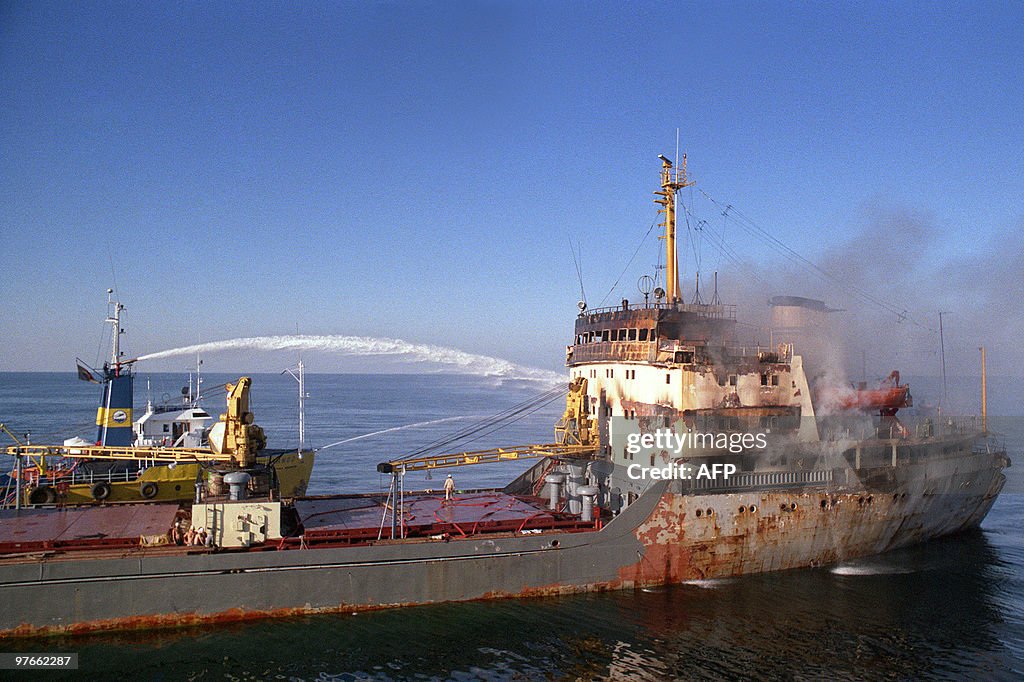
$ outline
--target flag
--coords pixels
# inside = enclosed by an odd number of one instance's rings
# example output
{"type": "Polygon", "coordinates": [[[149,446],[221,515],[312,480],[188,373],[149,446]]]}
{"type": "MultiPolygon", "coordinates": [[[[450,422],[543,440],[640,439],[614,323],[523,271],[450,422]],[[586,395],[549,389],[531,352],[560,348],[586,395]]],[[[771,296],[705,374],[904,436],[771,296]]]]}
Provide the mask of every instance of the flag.
{"type": "Polygon", "coordinates": [[[88,381],[92,383],[101,383],[94,377],[95,370],[93,370],[86,365],[80,359],[76,358],[78,378],[84,381],[88,381]]]}

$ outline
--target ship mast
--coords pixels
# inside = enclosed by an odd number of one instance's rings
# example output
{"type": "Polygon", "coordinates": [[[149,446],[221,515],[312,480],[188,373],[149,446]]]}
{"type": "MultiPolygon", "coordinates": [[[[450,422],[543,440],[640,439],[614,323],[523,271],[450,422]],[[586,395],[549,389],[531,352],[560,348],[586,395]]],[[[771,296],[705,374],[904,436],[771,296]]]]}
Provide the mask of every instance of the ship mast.
{"type": "Polygon", "coordinates": [[[661,224],[665,229],[664,235],[658,238],[666,240],[666,288],[667,300],[671,305],[681,300],[676,235],[677,212],[676,207],[676,194],[682,188],[693,185],[693,181],[687,179],[687,158],[684,152],[681,167],[673,172],[673,162],[663,155],[658,155],[662,162],[661,181],[661,190],[653,193],[659,197],[654,202],[664,207],[657,212],[665,214],[665,220],[661,224]]]}
{"type": "Polygon", "coordinates": [[[113,313],[109,314],[105,322],[112,325],[112,343],[111,366],[116,376],[120,374],[120,336],[123,332],[120,322],[120,314],[124,310],[124,306],[120,303],[112,300],[113,290],[108,288],[108,312],[112,306],[113,313]]]}
{"type": "Polygon", "coordinates": [[[294,370],[290,368],[283,371],[282,374],[286,373],[293,377],[298,383],[298,434],[299,440],[298,457],[302,460],[305,440],[305,420],[304,416],[305,400],[308,396],[305,389],[304,365],[300,357],[297,364],[297,368],[294,370]]]}

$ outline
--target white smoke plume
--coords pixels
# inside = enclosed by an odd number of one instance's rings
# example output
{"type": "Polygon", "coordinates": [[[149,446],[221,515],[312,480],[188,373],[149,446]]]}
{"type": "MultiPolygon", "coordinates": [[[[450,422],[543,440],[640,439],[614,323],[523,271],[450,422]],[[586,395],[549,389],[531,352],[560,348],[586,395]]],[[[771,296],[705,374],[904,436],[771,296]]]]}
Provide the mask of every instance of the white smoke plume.
{"type": "Polygon", "coordinates": [[[228,351],[311,351],[341,354],[351,356],[396,356],[413,363],[435,363],[457,367],[467,373],[496,378],[531,381],[553,385],[564,383],[567,378],[555,372],[523,366],[501,359],[440,346],[411,343],[400,339],[334,335],[282,335],[239,338],[203,343],[146,354],[139,357],[138,361],[155,360],[179,356],[204,354],[228,351]]]}

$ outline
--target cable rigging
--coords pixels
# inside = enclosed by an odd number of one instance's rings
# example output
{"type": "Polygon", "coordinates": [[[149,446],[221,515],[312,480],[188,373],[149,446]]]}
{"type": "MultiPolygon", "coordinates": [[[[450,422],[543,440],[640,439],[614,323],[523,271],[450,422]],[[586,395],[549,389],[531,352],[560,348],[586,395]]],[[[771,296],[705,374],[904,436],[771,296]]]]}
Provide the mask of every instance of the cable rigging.
{"type": "Polygon", "coordinates": [[[702,189],[699,189],[700,193],[717,207],[733,214],[735,223],[750,234],[768,244],[773,250],[794,262],[810,269],[820,278],[849,291],[862,300],[897,316],[900,321],[907,321],[916,326],[931,331],[935,331],[910,316],[907,310],[894,306],[853,284],[838,277],[817,265],[788,246],[730,204],[725,207],[702,189]]]}
{"type": "Polygon", "coordinates": [[[532,396],[527,400],[435,440],[405,455],[401,459],[408,459],[418,457],[445,449],[457,442],[472,442],[519,421],[565,395],[567,389],[561,385],[537,395],[532,396]]]}

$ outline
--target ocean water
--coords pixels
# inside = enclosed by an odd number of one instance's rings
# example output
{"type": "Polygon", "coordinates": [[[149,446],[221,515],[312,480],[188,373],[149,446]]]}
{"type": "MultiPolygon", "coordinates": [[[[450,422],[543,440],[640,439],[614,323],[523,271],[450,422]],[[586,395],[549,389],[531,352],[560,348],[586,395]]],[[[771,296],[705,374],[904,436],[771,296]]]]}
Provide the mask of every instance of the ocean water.
{"type": "MultiPolygon", "coordinates": [[[[1022,679],[1024,673],[1024,423],[1011,381],[990,385],[991,428],[1002,433],[1016,466],[1007,471],[1009,483],[980,530],[839,566],[693,583],[657,589],[565,597],[454,604],[154,632],[0,641],[0,651],[79,652],[80,670],[52,677],[172,680],[507,680],[824,679],[1022,679]]],[[[403,455],[532,398],[547,386],[460,375],[307,375],[307,448],[348,441],[319,451],[310,493],[384,490],[389,482],[374,471],[377,462],[403,455]]],[[[92,437],[98,387],[76,380],[73,374],[0,373],[0,419],[19,435],[30,430],[33,442],[57,442],[74,435],[92,437]]],[[[288,375],[255,375],[251,407],[274,447],[297,446],[297,383],[288,375]]],[[[562,405],[558,399],[502,429],[452,446],[464,449],[528,442],[548,442],[562,405]]],[[[530,464],[523,462],[456,470],[458,487],[501,486],[530,464]]],[[[188,376],[161,374],[148,377],[149,393],[156,401],[178,395],[188,376]]],[[[237,376],[204,376],[210,413],[220,413],[222,396],[215,387],[237,376]]],[[[136,411],[145,407],[148,378],[142,373],[136,379],[136,411]]],[[[407,480],[409,487],[440,487],[420,474],[407,480]]]]}

